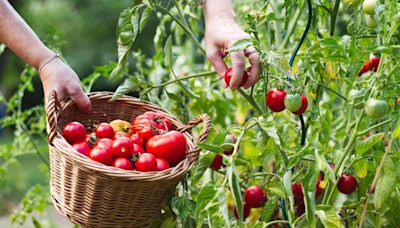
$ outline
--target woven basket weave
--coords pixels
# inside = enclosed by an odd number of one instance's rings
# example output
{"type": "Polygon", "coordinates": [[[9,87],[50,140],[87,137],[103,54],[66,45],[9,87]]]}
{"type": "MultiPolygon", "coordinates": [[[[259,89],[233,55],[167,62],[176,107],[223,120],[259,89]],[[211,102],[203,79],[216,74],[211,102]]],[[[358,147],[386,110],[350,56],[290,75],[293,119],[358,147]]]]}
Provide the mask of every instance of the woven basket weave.
{"type": "Polygon", "coordinates": [[[186,125],[182,124],[172,115],[156,105],[128,96],[124,96],[115,101],[109,101],[114,94],[106,92],[99,92],[87,94],[92,104],[93,113],[88,114],[80,112],[75,104],[70,99],[59,103],[55,92],[52,92],[49,97],[47,108],[47,122],[50,157],[50,190],[53,202],[57,210],[63,215],[67,217],[74,223],[86,227],[147,227],[159,216],[161,207],[165,204],[166,195],[174,191],[177,184],[196,162],[200,151],[190,132],[192,128],[202,122],[204,125],[198,139],[199,143],[204,142],[211,127],[210,118],[205,114],[196,117],[186,125]],[[88,127],[101,122],[106,122],[116,119],[122,119],[131,122],[137,116],[147,111],[155,111],[163,114],[171,121],[178,131],[184,132],[188,145],[188,151],[184,160],[174,167],[160,172],[149,172],[129,171],[115,168],[98,163],[75,151],[73,147],[67,143],[60,130],[70,121],[79,121],[88,127]]]}

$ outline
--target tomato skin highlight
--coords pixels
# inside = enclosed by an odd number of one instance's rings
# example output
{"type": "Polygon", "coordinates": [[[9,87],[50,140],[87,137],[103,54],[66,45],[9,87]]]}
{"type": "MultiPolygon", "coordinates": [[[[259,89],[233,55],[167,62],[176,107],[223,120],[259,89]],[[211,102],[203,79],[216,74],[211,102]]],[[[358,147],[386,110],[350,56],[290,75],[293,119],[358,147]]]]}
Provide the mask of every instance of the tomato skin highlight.
{"type": "Polygon", "coordinates": [[[100,138],[106,138],[113,139],[115,134],[115,132],[111,126],[107,123],[101,123],[96,127],[95,132],[97,137],[100,138]]]}
{"type": "Polygon", "coordinates": [[[300,115],[304,113],[307,110],[308,106],[308,101],[307,97],[303,94],[302,93],[301,98],[302,103],[300,108],[301,109],[299,109],[295,112],[291,112],[296,115],[300,115]]]}
{"type": "Polygon", "coordinates": [[[93,160],[108,166],[112,164],[113,160],[113,155],[110,149],[106,147],[101,146],[97,146],[93,148],[92,149],[89,154],[89,157],[93,160]]]}
{"type": "Polygon", "coordinates": [[[80,123],[75,121],[76,122],[71,122],[66,125],[63,130],[63,135],[66,140],[69,144],[75,144],[73,143],[84,141],[86,137],[86,130],[83,124],[80,123]]]}
{"type": "Polygon", "coordinates": [[[121,157],[129,159],[132,157],[134,148],[132,141],[129,137],[127,137],[123,136],[114,140],[111,149],[114,156],[115,157],[121,157]]]}
{"type": "MultiPolygon", "coordinates": [[[[232,77],[233,70],[232,68],[228,68],[225,72],[224,77],[224,79],[226,83],[229,87],[230,84],[230,81],[232,77]]],[[[247,72],[245,71],[243,71],[242,79],[240,85],[240,87],[244,86],[248,78],[249,77],[247,72]]]]}
{"type": "Polygon", "coordinates": [[[156,157],[152,154],[148,153],[144,153],[140,155],[136,161],[136,169],[139,171],[147,172],[152,171],[157,171],[157,164],[156,157]]]}
{"type": "MultiPolygon", "coordinates": [[[[245,219],[249,216],[251,208],[245,203],[243,203],[243,219],[245,219]]],[[[235,206],[233,210],[234,216],[237,218],[235,219],[239,219],[239,216],[238,211],[236,207],[235,206]]]]}
{"type": "Polygon", "coordinates": [[[90,148],[88,144],[84,140],[83,142],[79,142],[75,143],[72,145],[75,149],[76,150],[80,153],[86,156],[89,156],[90,148]]]}
{"type": "Polygon", "coordinates": [[[133,170],[133,167],[131,161],[126,158],[120,157],[121,158],[117,158],[113,161],[112,166],[118,168],[126,170],[133,170]]]}
{"type": "Polygon", "coordinates": [[[127,133],[119,131],[120,132],[116,132],[113,139],[116,140],[117,138],[124,137],[130,137],[127,133]]]}
{"type": "Polygon", "coordinates": [[[272,89],[267,93],[266,100],[267,105],[270,109],[271,111],[276,112],[280,112],[284,110],[285,110],[284,99],[286,95],[286,92],[282,90],[277,90],[279,89],[275,88],[273,89],[272,89]]]}
{"type": "Polygon", "coordinates": [[[158,135],[154,136],[147,141],[146,146],[146,150],[157,158],[161,158],[167,161],[172,165],[174,165],[181,161],[185,157],[187,150],[187,144],[185,136],[180,132],[174,130],[162,135],[158,135]]]}
{"type": "Polygon", "coordinates": [[[387,114],[389,111],[389,107],[388,103],[384,100],[378,100],[374,98],[369,98],[371,99],[368,99],[365,105],[365,111],[367,116],[374,118],[380,118],[387,114]]]}
{"type": "Polygon", "coordinates": [[[337,187],[340,192],[344,194],[349,194],[353,193],[356,189],[358,185],[357,179],[354,176],[350,175],[346,175],[344,174],[339,180],[337,184],[337,187]]]}
{"type": "Polygon", "coordinates": [[[166,160],[162,159],[156,158],[157,167],[157,171],[162,171],[170,168],[170,166],[168,162],[166,160]]]}
{"type": "Polygon", "coordinates": [[[251,208],[259,208],[264,207],[265,203],[267,200],[266,192],[260,187],[258,185],[254,185],[252,186],[247,188],[244,193],[244,200],[246,204],[247,205],[251,208]]]}
{"type": "Polygon", "coordinates": [[[138,134],[134,134],[130,137],[133,143],[138,145],[142,147],[144,147],[144,143],[143,138],[142,140],[138,134]]]}

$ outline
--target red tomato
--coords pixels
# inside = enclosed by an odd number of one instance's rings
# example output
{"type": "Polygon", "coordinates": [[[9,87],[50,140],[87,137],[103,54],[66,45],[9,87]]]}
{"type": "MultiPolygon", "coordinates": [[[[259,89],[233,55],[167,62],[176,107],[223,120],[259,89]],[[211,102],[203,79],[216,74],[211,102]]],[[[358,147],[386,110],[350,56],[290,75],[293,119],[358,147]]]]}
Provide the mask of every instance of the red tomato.
{"type": "Polygon", "coordinates": [[[100,138],[106,138],[113,139],[115,134],[115,133],[112,127],[107,123],[101,123],[96,127],[95,132],[97,137],[100,138]]]}
{"type": "Polygon", "coordinates": [[[293,114],[300,115],[304,113],[307,109],[308,105],[308,101],[306,96],[303,93],[301,96],[302,103],[301,106],[299,110],[295,112],[293,112],[293,114]]]}
{"type": "MultiPolygon", "coordinates": [[[[230,81],[232,77],[233,68],[232,70],[232,68],[228,68],[225,72],[224,77],[224,79],[226,83],[229,87],[230,84],[230,81]]],[[[242,80],[241,79],[240,87],[244,86],[244,85],[246,82],[248,78],[249,77],[247,72],[245,71],[243,71],[242,80]]]]}
{"type": "Polygon", "coordinates": [[[111,148],[114,157],[123,157],[129,159],[132,157],[134,148],[132,141],[129,137],[123,137],[125,136],[115,139],[114,141],[111,148]]]}
{"type": "Polygon", "coordinates": [[[168,162],[166,160],[162,159],[156,158],[157,167],[157,171],[160,171],[165,170],[170,168],[170,166],[168,162]]]}
{"type": "Polygon", "coordinates": [[[296,210],[296,216],[299,217],[305,213],[305,205],[303,201],[301,204],[297,205],[296,210]]]}
{"type": "Polygon", "coordinates": [[[286,93],[284,90],[280,90],[276,88],[273,88],[275,89],[271,89],[267,94],[266,99],[267,106],[274,112],[280,112],[284,110],[285,110],[284,99],[286,95],[286,93]]]}
{"type": "Polygon", "coordinates": [[[126,158],[125,158],[119,157],[121,158],[117,158],[113,161],[112,166],[113,166],[117,168],[128,170],[133,170],[133,167],[131,161],[126,158]]]}
{"type": "Polygon", "coordinates": [[[85,126],[78,122],[70,122],[64,127],[63,131],[63,135],[67,142],[71,144],[78,142],[84,141],[86,137],[86,131],[85,126]]]}
{"type": "Polygon", "coordinates": [[[166,159],[170,164],[175,165],[184,158],[187,151],[187,144],[185,136],[181,132],[175,131],[171,131],[162,135],[158,135],[154,136],[147,141],[146,148],[147,152],[152,154],[158,158],[166,159]]]}
{"type": "Polygon", "coordinates": [[[365,73],[369,71],[373,71],[376,72],[378,68],[380,62],[380,58],[374,55],[375,54],[370,54],[370,58],[364,64],[358,74],[358,76],[360,76],[365,73]]]}
{"type": "Polygon", "coordinates": [[[87,135],[85,139],[85,140],[88,144],[90,147],[91,148],[95,145],[98,140],[98,138],[97,138],[95,133],[93,132],[89,134],[87,134],[87,135]]]}
{"type": "Polygon", "coordinates": [[[132,126],[129,122],[119,119],[115,120],[114,119],[111,123],[110,121],[110,126],[113,128],[114,132],[123,132],[129,135],[129,136],[133,134],[132,126]]]}
{"type": "MultiPolygon", "coordinates": [[[[243,205],[243,219],[245,219],[249,216],[250,212],[250,208],[251,209],[245,202],[243,205]]],[[[239,218],[238,212],[236,206],[233,211],[234,215],[238,220],[239,218]]]]}
{"type": "Polygon", "coordinates": [[[136,117],[132,124],[134,133],[138,133],[140,137],[144,140],[149,140],[152,136],[157,135],[165,131],[169,131],[173,129],[173,126],[170,120],[169,120],[164,116],[160,114],[153,112],[147,112],[137,117],[136,117]]]}
{"type": "Polygon", "coordinates": [[[302,187],[303,186],[299,183],[293,183],[292,186],[292,191],[294,196],[295,204],[297,205],[301,205],[299,204],[304,203],[304,197],[302,187]]]}
{"type": "Polygon", "coordinates": [[[219,170],[223,165],[223,159],[222,155],[218,154],[214,157],[214,159],[212,163],[211,162],[210,168],[214,170],[219,170]]]}
{"type": "Polygon", "coordinates": [[[340,192],[344,194],[349,194],[353,193],[356,189],[358,185],[358,183],[355,177],[351,175],[344,175],[346,174],[342,175],[337,184],[337,187],[340,192]]]}
{"type": "Polygon", "coordinates": [[[148,153],[144,153],[140,155],[136,161],[136,169],[139,171],[147,172],[152,171],[157,171],[157,164],[156,157],[152,154],[148,153]]]}
{"type": "Polygon", "coordinates": [[[259,208],[264,207],[265,203],[267,200],[266,192],[260,187],[256,185],[254,185],[252,186],[247,188],[244,193],[244,200],[246,204],[247,205],[251,208],[259,208]]]}
{"type": "Polygon", "coordinates": [[[320,184],[322,180],[323,182],[324,178],[321,174],[318,178],[318,180],[316,186],[316,196],[317,198],[321,196],[324,192],[324,188],[322,188],[321,189],[320,184]]]}
{"type": "Polygon", "coordinates": [[[142,147],[144,147],[144,143],[143,138],[142,140],[138,134],[134,134],[130,137],[133,143],[138,145],[142,147]]]}
{"type": "Polygon", "coordinates": [[[116,139],[122,137],[130,137],[127,133],[119,131],[117,132],[116,132],[113,139],[115,140],[116,139]]]}
{"type": "Polygon", "coordinates": [[[101,146],[109,148],[111,150],[113,142],[113,140],[108,138],[103,138],[99,140],[98,140],[94,146],[94,147],[101,146]]]}
{"type": "Polygon", "coordinates": [[[90,148],[88,144],[89,143],[83,142],[77,142],[72,145],[78,152],[86,156],[89,156],[90,148]]]}
{"type": "Polygon", "coordinates": [[[89,156],[91,159],[100,163],[107,165],[111,165],[113,161],[113,155],[110,149],[106,147],[100,146],[96,146],[90,151],[89,156]]]}

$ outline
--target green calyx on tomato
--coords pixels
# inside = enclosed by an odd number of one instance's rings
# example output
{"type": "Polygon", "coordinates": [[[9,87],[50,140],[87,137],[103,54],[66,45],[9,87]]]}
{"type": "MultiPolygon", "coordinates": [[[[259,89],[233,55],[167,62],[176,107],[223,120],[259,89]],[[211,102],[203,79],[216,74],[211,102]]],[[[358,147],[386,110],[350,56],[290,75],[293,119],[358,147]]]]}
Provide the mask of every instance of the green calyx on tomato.
{"type": "Polygon", "coordinates": [[[374,98],[369,98],[365,105],[365,111],[367,115],[368,116],[374,118],[378,118],[382,117],[389,112],[389,107],[388,103],[384,100],[378,100],[374,98]]]}
{"type": "Polygon", "coordinates": [[[365,94],[365,90],[363,88],[359,90],[355,89],[352,89],[349,91],[348,98],[349,101],[351,106],[356,109],[362,109],[364,105],[364,103],[363,99],[365,94]]]}
{"type": "Polygon", "coordinates": [[[284,103],[285,106],[289,111],[294,112],[298,111],[301,107],[302,103],[302,99],[300,95],[298,94],[288,94],[285,96],[284,103]]]}
{"type": "Polygon", "coordinates": [[[364,0],[362,7],[363,12],[370,15],[374,15],[375,13],[375,6],[378,5],[378,0],[364,0]]]}

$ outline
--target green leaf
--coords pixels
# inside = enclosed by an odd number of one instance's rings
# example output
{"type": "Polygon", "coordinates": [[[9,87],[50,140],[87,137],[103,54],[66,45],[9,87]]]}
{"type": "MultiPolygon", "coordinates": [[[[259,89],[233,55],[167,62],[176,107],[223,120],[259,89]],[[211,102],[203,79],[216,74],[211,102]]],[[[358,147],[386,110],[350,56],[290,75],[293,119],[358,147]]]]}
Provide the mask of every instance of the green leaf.
{"type": "Polygon", "coordinates": [[[140,22],[140,27],[139,32],[142,32],[144,28],[149,20],[154,11],[150,6],[148,6],[143,10],[140,22]]]}
{"type": "Polygon", "coordinates": [[[273,214],[277,205],[278,200],[277,199],[275,196],[271,196],[273,197],[268,197],[268,201],[266,202],[262,212],[261,219],[259,220],[267,222],[271,220],[271,217],[273,214]]]}
{"type": "Polygon", "coordinates": [[[216,184],[213,182],[209,182],[201,189],[197,195],[196,202],[197,200],[197,208],[198,212],[199,212],[206,209],[206,207],[215,197],[217,193],[217,191],[214,186],[216,184]]]}
{"type": "Polygon", "coordinates": [[[355,149],[357,153],[358,156],[361,156],[370,149],[376,144],[382,140],[384,136],[384,133],[379,133],[370,136],[361,141],[359,141],[356,145],[355,149]]]}
{"type": "Polygon", "coordinates": [[[137,78],[139,77],[130,77],[123,82],[123,84],[118,87],[113,96],[112,101],[114,101],[126,94],[135,90],[140,89],[140,80],[137,78]]]}
{"type": "Polygon", "coordinates": [[[306,208],[306,215],[307,221],[310,227],[315,227],[315,218],[314,214],[315,208],[315,191],[317,180],[319,175],[319,171],[317,168],[316,164],[313,163],[309,169],[307,173],[302,179],[302,183],[304,194],[304,200],[306,208]]]}
{"type": "MultiPolygon", "coordinates": [[[[231,166],[228,166],[227,171],[229,186],[233,196],[240,220],[243,221],[243,200],[240,185],[240,179],[235,166],[232,161],[231,166]]],[[[233,157],[230,157],[230,161],[232,158],[233,157]]]]}
{"type": "Polygon", "coordinates": [[[212,162],[216,154],[208,151],[206,152],[201,154],[194,171],[193,184],[197,183],[198,179],[199,181],[201,177],[203,177],[204,172],[205,172],[212,162]]]}
{"type": "Polygon", "coordinates": [[[342,226],[341,222],[338,216],[334,207],[328,206],[321,206],[317,206],[317,207],[315,211],[316,215],[319,217],[325,228],[341,228],[342,226]]]}
{"type": "Polygon", "coordinates": [[[294,77],[294,73],[293,75],[291,68],[292,69],[289,64],[286,57],[277,53],[269,51],[264,51],[261,55],[260,59],[261,59],[264,64],[269,64],[281,71],[284,75],[289,77],[292,78],[294,77]]]}
{"type": "Polygon", "coordinates": [[[173,63],[172,54],[172,41],[171,36],[168,36],[168,37],[165,43],[164,48],[164,64],[168,67],[172,67],[173,63]]]}
{"type": "Polygon", "coordinates": [[[193,212],[196,207],[196,202],[195,202],[188,197],[187,193],[185,193],[180,197],[176,197],[172,198],[172,211],[179,217],[184,221],[187,221],[191,216],[193,212]]]}
{"type": "Polygon", "coordinates": [[[218,145],[209,144],[205,143],[200,143],[196,145],[201,149],[206,150],[207,150],[211,151],[215,153],[223,153],[224,151],[222,147],[218,145]]]}
{"type": "Polygon", "coordinates": [[[170,109],[173,113],[177,115],[177,116],[183,123],[187,123],[189,120],[189,110],[187,109],[187,105],[185,105],[183,101],[183,97],[180,97],[175,94],[167,92],[166,92],[169,98],[175,102],[172,103],[174,103],[170,109]]]}
{"type": "Polygon", "coordinates": [[[368,172],[368,163],[365,159],[361,159],[357,161],[353,166],[355,170],[356,175],[360,178],[362,179],[366,177],[368,172]]]}
{"type": "Polygon", "coordinates": [[[286,195],[290,197],[294,196],[293,195],[292,189],[291,176],[291,172],[290,170],[286,172],[283,177],[283,183],[286,195]]]}
{"type": "Polygon", "coordinates": [[[215,198],[216,197],[218,201],[219,209],[220,214],[224,220],[226,224],[229,224],[229,213],[227,199],[226,195],[226,191],[223,187],[219,187],[217,190],[217,194],[215,194],[215,198]]]}
{"type": "Polygon", "coordinates": [[[392,133],[391,138],[394,139],[398,138],[400,135],[400,119],[397,123],[397,125],[395,129],[394,129],[392,133]]]}
{"type": "Polygon", "coordinates": [[[385,161],[381,172],[376,186],[373,201],[376,209],[380,209],[385,207],[385,203],[390,197],[393,191],[394,183],[398,183],[396,181],[396,171],[397,167],[394,164],[393,160],[389,157],[387,157],[386,161],[385,161]]]}
{"type": "Polygon", "coordinates": [[[253,43],[251,39],[243,39],[236,41],[228,50],[228,52],[236,52],[241,51],[248,47],[253,45],[253,43]]]}

